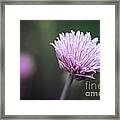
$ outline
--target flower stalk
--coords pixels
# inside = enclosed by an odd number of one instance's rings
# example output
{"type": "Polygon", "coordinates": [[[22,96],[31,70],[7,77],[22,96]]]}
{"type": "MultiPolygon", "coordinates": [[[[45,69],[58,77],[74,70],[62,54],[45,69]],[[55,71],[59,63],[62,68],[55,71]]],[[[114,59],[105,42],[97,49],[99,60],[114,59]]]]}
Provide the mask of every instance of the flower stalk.
{"type": "Polygon", "coordinates": [[[74,79],[74,75],[72,74],[70,74],[68,78],[69,79],[65,81],[65,83],[62,93],[60,97],[60,101],[61,100],[67,99],[66,98],[69,92],[71,86],[74,79]]]}

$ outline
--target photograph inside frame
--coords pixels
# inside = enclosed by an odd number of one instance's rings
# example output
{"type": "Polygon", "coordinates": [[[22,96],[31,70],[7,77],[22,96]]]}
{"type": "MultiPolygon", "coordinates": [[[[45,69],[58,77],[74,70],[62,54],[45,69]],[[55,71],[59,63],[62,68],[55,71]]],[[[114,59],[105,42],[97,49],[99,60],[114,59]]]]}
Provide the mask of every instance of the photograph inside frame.
{"type": "Polygon", "coordinates": [[[100,100],[100,20],[20,20],[20,100],[100,100]]]}

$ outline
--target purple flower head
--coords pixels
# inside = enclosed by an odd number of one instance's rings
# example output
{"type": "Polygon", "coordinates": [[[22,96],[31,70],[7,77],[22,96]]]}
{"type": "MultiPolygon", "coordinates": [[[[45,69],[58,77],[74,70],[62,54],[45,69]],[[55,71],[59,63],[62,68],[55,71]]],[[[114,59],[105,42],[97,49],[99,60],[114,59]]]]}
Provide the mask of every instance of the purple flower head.
{"type": "Polygon", "coordinates": [[[64,33],[58,35],[60,36],[56,38],[58,39],[53,42],[55,43],[49,43],[55,48],[56,54],[60,68],[71,73],[72,74],[74,74],[77,80],[80,80],[87,77],[88,78],[96,79],[92,76],[98,71],[99,73],[100,69],[100,43],[98,43],[98,38],[96,38],[92,39],[90,33],[91,32],[86,32],[86,34],[82,33],[84,32],[77,31],[75,35],[75,33],[76,32],[72,31],[69,33],[64,33]]]}
{"type": "Polygon", "coordinates": [[[22,79],[26,79],[32,75],[34,71],[34,67],[35,68],[33,59],[31,55],[27,53],[22,53],[20,57],[20,75],[22,79]]]}

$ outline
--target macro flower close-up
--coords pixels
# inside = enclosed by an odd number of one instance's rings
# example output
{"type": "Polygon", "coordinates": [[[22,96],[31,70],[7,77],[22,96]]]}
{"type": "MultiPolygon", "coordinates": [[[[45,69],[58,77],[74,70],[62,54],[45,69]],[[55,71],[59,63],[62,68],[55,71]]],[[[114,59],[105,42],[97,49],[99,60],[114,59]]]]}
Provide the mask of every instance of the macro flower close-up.
{"type": "Polygon", "coordinates": [[[101,55],[100,47],[101,43],[100,38],[101,38],[100,33],[100,20],[21,20],[20,23],[20,99],[23,100],[100,100],[100,78],[101,72],[100,74],[101,65],[100,67],[101,55]]]}
{"type": "Polygon", "coordinates": [[[60,68],[65,71],[69,72],[71,74],[75,75],[75,79],[79,80],[83,80],[85,78],[95,79],[93,75],[97,72],[100,72],[100,43],[98,43],[98,38],[96,37],[92,39],[90,32],[86,32],[85,35],[83,32],[77,31],[76,33],[73,31],[69,32],[71,33],[64,33],[58,35],[60,36],[56,38],[58,39],[53,42],[55,43],[50,43],[55,49],[56,54],[60,68]]]}

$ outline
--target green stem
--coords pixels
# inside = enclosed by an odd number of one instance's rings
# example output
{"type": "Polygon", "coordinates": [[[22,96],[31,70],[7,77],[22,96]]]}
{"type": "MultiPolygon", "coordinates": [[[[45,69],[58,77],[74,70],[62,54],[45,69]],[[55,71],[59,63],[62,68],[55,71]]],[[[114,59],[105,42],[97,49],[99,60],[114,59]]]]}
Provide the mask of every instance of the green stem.
{"type": "Polygon", "coordinates": [[[61,95],[60,100],[62,100],[66,99],[67,96],[72,83],[74,79],[74,75],[70,74],[68,80],[66,80],[63,90],[61,95]]]}

